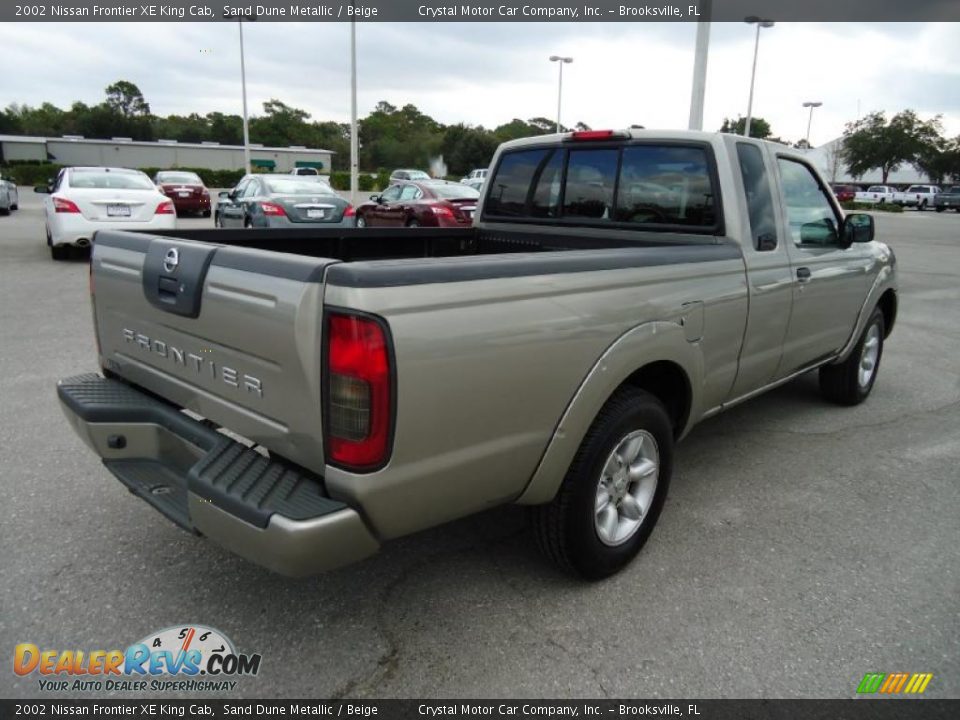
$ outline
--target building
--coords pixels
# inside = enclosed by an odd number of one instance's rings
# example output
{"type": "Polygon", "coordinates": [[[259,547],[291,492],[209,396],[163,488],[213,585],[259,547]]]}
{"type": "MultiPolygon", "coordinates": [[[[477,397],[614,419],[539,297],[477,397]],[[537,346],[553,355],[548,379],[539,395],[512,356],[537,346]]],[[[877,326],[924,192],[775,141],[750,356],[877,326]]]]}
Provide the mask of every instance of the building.
{"type": "MultiPolygon", "coordinates": [[[[134,141],[128,138],[98,139],[86,139],[81,136],[66,136],[58,138],[0,135],[0,163],[15,161],[31,161],[50,162],[67,166],[103,166],[137,168],[198,168],[216,170],[242,170],[244,166],[244,146],[224,145],[215,142],[181,143],[174,140],[134,141]]],[[[326,174],[330,172],[333,151],[295,146],[281,148],[250,144],[251,166],[271,171],[288,172],[297,167],[314,167],[326,174]]]]}
{"type": "MultiPolygon", "coordinates": [[[[852,177],[841,157],[841,151],[843,139],[840,137],[806,151],[806,157],[821,171],[828,182],[839,184],[853,184],[865,186],[883,183],[882,172],[879,168],[874,168],[858,178],[852,177]]],[[[922,171],[908,163],[904,163],[898,170],[889,173],[886,184],[896,186],[916,184],[927,184],[931,181],[922,171]]]]}

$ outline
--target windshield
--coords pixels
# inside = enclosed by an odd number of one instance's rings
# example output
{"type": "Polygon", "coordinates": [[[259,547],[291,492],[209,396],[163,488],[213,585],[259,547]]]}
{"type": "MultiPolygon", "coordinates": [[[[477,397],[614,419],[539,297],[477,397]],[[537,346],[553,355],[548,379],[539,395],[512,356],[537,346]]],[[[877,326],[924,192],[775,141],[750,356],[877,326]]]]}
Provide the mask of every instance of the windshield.
{"type": "Polygon", "coordinates": [[[178,184],[183,184],[202,185],[203,183],[200,177],[196,173],[180,172],[161,172],[157,174],[157,179],[159,183],[178,184]]]}
{"type": "Polygon", "coordinates": [[[406,179],[413,180],[431,180],[430,176],[426,172],[417,170],[399,170],[395,172],[395,175],[399,175],[401,173],[406,173],[406,179]]]}
{"type": "Polygon", "coordinates": [[[70,174],[70,187],[86,189],[120,189],[143,190],[155,190],[155,186],[145,174],[137,172],[121,172],[93,169],[95,170],[72,170],[70,174]]]}
{"type": "Polygon", "coordinates": [[[274,178],[264,179],[264,182],[269,192],[274,194],[289,195],[316,195],[320,194],[329,195],[335,195],[334,191],[325,183],[313,181],[295,176],[288,178],[274,178]]]}
{"type": "Polygon", "coordinates": [[[928,192],[927,186],[910,186],[907,191],[909,193],[921,193],[928,192]]]}
{"type": "Polygon", "coordinates": [[[480,193],[475,189],[466,185],[456,184],[448,185],[431,185],[430,189],[438,198],[451,199],[479,199],[480,193]]]}
{"type": "Polygon", "coordinates": [[[886,188],[883,186],[870,186],[872,187],[868,188],[868,192],[874,192],[881,193],[886,192],[886,188]]]}

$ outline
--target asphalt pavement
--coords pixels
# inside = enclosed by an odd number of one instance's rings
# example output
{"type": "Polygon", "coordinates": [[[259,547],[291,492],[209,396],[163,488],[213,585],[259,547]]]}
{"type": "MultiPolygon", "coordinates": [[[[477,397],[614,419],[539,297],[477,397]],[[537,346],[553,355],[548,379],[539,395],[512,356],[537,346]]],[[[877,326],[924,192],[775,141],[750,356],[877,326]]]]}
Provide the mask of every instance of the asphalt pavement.
{"type": "MultiPolygon", "coordinates": [[[[931,672],[928,697],[960,697],[960,213],[877,214],[878,235],[897,252],[901,284],[900,314],[870,400],[857,408],[838,408],[821,401],[813,374],[701,424],[680,446],[671,492],[657,528],[637,560],[619,575],[599,584],[583,584],[559,574],[539,556],[523,508],[504,507],[391,543],[370,560],[314,579],[292,580],[271,574],[179,529],[123,489],[70,429],[55,400],[56,379],[97,370],[85,261],[53,262],[45,245],[39,196],[21,188],[21,210],[0,219],[0,504],[0,652],[8,658],[0,674],[0,697],[40,697],[36,675],[20,678],[10,671],[14,645],[23,641],[54,649],[121,649],[158,629],[197,622],[222,630],[242,652],[262,654],[261,674],[241,681],[232,696],[297,697],[851,697],[866,672],[931,672]]],[[[212,220],[181,220],[184,227],[212,226],[212,220]]],[[[77,691],[45,698],[91,696],[77,691]]]]}

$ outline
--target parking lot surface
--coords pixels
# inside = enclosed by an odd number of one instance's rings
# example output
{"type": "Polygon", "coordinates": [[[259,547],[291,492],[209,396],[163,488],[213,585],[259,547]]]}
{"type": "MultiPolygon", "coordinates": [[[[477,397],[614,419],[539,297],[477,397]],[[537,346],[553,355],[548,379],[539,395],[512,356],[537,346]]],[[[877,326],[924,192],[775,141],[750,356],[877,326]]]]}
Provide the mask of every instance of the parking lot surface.
{"type": "MultiPolygon", "coordinates": [[[[680,445],[671,494],[652,538],[635,562],[619,575],[599,584],[580,583],[559,574],[539,556],[522,507],[501,508],[386,545],[378,556],[358,565],[304,581],[275,576],[177,528],[122,488],[74,434],[60,412],[54,388],[57,378],[97,370],[85,262],[52,262],[45,242],[39,197],[21,188],[21,210],[0,219],[0,331],[2,335],[0,500],[5,510],[0,529],[0,647],[10,660],[15,643],[28,642],[50,649],[121,649],[156,630],[189,622],[218,627],[244,652],[263,655],[260,675],[240,682],[232,696],[299,697],[851,697],[865,672],[933,672],[927,697],[960,697],[960,214],[876,214],[878,235],[897,252],[901,284],[900,313],[871,399],[857,408],[836,408],[821,401],[814,373],[702,424],[680,445]]],[[[20,678],[0,670],[0,697],[39,697],[36,675],[20,678]]],[[[184,227],[212,227],[212,220],[181,220],[184,227]]]]}

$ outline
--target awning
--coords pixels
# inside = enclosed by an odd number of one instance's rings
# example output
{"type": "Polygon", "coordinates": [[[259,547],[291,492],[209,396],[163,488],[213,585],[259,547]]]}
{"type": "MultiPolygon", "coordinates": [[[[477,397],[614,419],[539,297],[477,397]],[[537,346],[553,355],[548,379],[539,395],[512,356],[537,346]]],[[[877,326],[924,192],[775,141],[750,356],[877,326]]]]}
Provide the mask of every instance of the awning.
{"type": "Polygon", "coordinates": [[[300,168],[300,167],[307,168],[323,169],[325,167],[323,161],[295,161],[295,167],[300,168]]]}
{"type": "Polygon", "coordinates": [[[251,159],[250,164],[255,167],[271,169],[275,169],[276,165],[275,161],[270,159],[251,159]]]}

